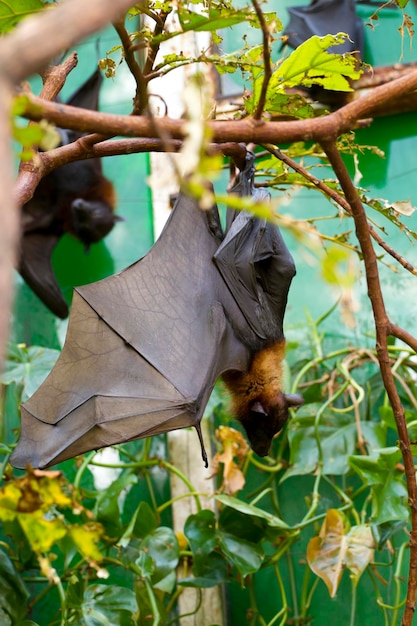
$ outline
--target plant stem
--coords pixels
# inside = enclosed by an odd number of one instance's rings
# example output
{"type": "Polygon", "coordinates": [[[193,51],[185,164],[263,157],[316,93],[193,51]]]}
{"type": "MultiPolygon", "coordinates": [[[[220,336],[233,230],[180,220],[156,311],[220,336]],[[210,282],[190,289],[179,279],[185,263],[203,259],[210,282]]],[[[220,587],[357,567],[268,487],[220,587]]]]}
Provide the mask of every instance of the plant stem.
{"type": "Polygon", "coordinates": [[[357,586],[355,582],[352,577],[351,582],[351,590],[352,588],[351,597],[352,597],[351,604],[351,613],[349,626],[355,626],[356,605],[357,595],[357,586]]]}

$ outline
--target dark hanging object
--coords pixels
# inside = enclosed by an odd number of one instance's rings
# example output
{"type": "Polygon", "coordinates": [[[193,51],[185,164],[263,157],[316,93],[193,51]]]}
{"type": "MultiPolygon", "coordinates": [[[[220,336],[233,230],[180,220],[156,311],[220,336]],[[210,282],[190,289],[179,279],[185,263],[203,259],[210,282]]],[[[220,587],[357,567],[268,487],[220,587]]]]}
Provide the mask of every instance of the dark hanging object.
{"type": "MultiPolygon", "coordinates": [[[[181,193],[160,237],[147,255],[120,273],[98,282],[75,290],[65,345],[56,365],[40,388],[22,407],[22,428],[20,440],[11,458],[13,466],[23,468],[29,463],[36,467],[46,467],[90,450],[194,425],[200,438],[203,458],[207,463],[200,427],[201,418],[217,377],[224,375],[231,392],[240,396],[235,403],[254,450],[263,455],[267,454],[273,436],[282,428],[288,417],[288,407],[302,404],[301,396],[284,395],[280,388],[279,372],[284,350],[283,320],[289,287],[295,272],[294,262],[277,228],[266,221],[241,212],[228,211],[228,228],[224,239],[216,205],[208,212],[201,210],[195,200],[181,193]],[[264,371],[267,366],[277,370],[273,373],[264,371]]],[[[253,192],[253,157],[249,155],[246,167],[231,192],[240,194],[253,192]]]]}
{"type": "Polygon", "coordinates": [[[364,53],[364,28],[361,20],[356,14],[354,0],[312,0],[309,6],[289,7],[290,20],[284,32],[287,38],[286,44],[295,49],[313,35],[323,36],[340,32],[347,33],[352,41],[347,41],[342,45],[329,48],[329,52],[334,52],[339,54],[358,51],[362,60],[364,53]]]}
{"type": "MultiPolygon", "coordinates": [[[[112,183],[102,175],[101,159],[95,158],[67,164],[56,169],[42,179],[35,192],[33,198],[22,207],[22,238],[18,270],[29,286],[52,312],[62,318],[68,317],[68,306],[61,292],[52,268],[51,258],[54,248],[65,233],[69,233],[83,243],[87,250],[92,243],[97,242],[107,235],[119,218],[114,215],[115,201],[115,193],[112,183]]],[[[102,77],[98,68],[66,103],[70,105],[97,111],[99,93],[102,77]]],[[[76,141],[82,134],[70,130],[58,129],[61,137],[61,146],[76,141]]]]}

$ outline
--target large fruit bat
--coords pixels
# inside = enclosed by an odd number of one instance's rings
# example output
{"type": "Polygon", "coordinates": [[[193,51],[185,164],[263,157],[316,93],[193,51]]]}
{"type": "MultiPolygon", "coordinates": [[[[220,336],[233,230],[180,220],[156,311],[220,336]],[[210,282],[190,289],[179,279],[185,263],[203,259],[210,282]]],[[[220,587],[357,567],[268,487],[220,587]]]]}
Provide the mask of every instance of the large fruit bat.
{"type": "MultiPolygon", "coordinates": [[[[56,169],[42,179],[33,196],[22,208],[22,234],[20,256],[18,270],[26,282],[36,294],[53,313],[62,318],[68,317],[68,307],[59,287],[53,270],[51,258],[54,250],[62,236],[66,233],[73,235],[88,249],[91,244],[97,242],[107,235],[119,218],[113,214],[115,206],[115,194],[112,183],[103,176],[100,158],[93,158],[66,164],[56,169]]],[[[99,91],[102,81],[101,70],[97,69],[66,102],[70,105],[91,110],[98,110],[99,91]]],[[[64,129],[58,129],[62,146],[71,143],[81,137],[81,133],[64,129]]]]}
{"type": "MultiPolygon", "coordinates": [[[[302,397],[286,395],[280,389],[280,370],[284,345],[283,320],[289,287],[295,272],[294,262],[276,226],[243,212],[228,211],[226,236],[222,232],[216,205],[208,212],[202,211],[196,200],[181,193],[160,237],[147,255],[120,273],[96,283],[75,289],[65,345],[56,365],[39,389],[22,407],[22,425],[20,441],[11,458],[12,465],[23,468],[28,464],[38,467],[46,467],[87,451],[193,425],[199,434],[204,461],[206,456],[200,428],[200,421],[216,380],[222,375],[231,391],[239,396],[237,413],[256,452],[266,456],[273,436],[282,428],[288,417],[288,407],[301,405],[302,397]]],[[[253,156],[248,154],[246,166],[231,192],[241,194],[253,193],[253,156]]]]}
{"type": "Polygon", "coordinates": [[[356,13],[354,0],[312,0],[308,6],[289,7],[290,20],[284,32],[287,38],[286,42],[290,47],[295,48],[314,35],[322,36],[343,32],[349,35],[349,39],[343,44],[329,49],[329,51],[341,54],[355,51],[359,51],[361,59],[363,58],[364,50],[364,27],[362,21],[356,13]]]}

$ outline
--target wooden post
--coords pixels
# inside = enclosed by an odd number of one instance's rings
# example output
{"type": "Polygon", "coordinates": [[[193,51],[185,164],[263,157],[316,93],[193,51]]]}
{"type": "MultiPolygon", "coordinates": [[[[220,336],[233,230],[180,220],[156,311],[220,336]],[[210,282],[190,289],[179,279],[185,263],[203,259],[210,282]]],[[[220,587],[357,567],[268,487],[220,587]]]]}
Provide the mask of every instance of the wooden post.
{"type": "MultiPolygon", "coordinates": [[[[208,444],[210,437],[207,419],[203,419],[202,424],[203,435],[209,460],[209,468],[205,469],[201,456],[201,450],[197,435],[194,429],[184,429],[177,431],[173,431],[168,434],[169,457],[179,470],[187,476],[197,491],[209,495],[214,492],[215,486],[212,478],[210,478],[211,452],[208,444]]],[[[223,590],[219,585],[215,587],[202,589],[202,600],[201,605],[197,613],[185,616],[179,619],[180,626],[209,626],[214,625],[225,626],[224,613],[223,590]]],[[[185,522],[189,515],[197,513],[194,497],[190,496],[179,500],[173,503],[174,532],[183,532],[185,522]]],[[[194,612],[200,601],[200,590],[193,588],[184,587],[178,601],[179,614],[183,615],[194,612]]],[[[171,496],[174,497],[188,493],[188,487],[176,475],[170,472],[171,496]]],[[[214,500],[209,498],[201,497],[202,507],[214,510],[214,500]]],[[[185,575],[183,570],[180,566],[176,575],[179,580],[185,575]]]]}

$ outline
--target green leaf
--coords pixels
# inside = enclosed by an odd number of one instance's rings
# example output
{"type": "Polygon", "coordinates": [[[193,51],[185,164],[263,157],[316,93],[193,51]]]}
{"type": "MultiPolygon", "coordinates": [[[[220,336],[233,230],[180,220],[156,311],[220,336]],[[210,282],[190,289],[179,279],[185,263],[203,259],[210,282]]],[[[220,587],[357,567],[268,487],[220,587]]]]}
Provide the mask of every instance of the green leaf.
{"type": "Polygon", "coordinates": [[[206,556],[206,558],[201,560],[198,566],[194,565],[193,570],[194,576],[185,578],[178,581],[178,584],[189,587],[212,587],[227,582],[228,578],[228,564],[225,558],[220,554],[216,552],[212,552],[206,556]]]}
{"type": "Polygon", "coordinates": [[[403,479],[403,473],[396,469],[398,464],[402,459],[400,450],[396,447],[390,447],[378,450],[375,450],[373,454],[368,456],[358,455],[352,456],[349,460],[349,464],[356,472],[364,483],[369,485],[382,484],[386,481],[387,475],[395,471],[399,480],[403,479]]]}
{"type": "Polygon", "coordinates": [[[158,526],[158,521],[156,516],[149,504],[145,501],[141,501],[133,514],[129,523],[118,544],[124,547],[126,547],[132,538],[142,538],[151,533],[158,526]]]}
{"type": "Polygon", "coordinates": [[[5,0],[0,0],[0,33],[5,33],[9,31],[22,19],[32,14],[40,11],[44,8],[44,4],[43,0],[16,0],[6,2],[5,0]]]}
{"type": "Polygon", "coordinates": [[[29,147],[33,145],[37,145],[41,142],[43,135],[43,131],[41,127],[37,124],[33,124],[22,127],[16,125],[16,123],[13,127],[13,136],[15,140],[25,147],[29,147]]]}
{"type": "Polygon", "coordinates": [[[350,466],[360,477],[364,484],[371,486],[372,504],[372,521],[378,524],[382,524],[394,520],[405,520],[409,518],[408,496],[404,478],[404,474],[399,465],[402,459],[399,449],[394,447],[377,450],[371,456],[352,456],[349,460],[350,466]]]}
{"type": "Polygon", "coordinates": [[[194,515],[189,516],[184,526],[184,533],[190,543],[191,549],[195,558],[203,558],[215,549],[217,542],[216,520],[213,512],[209,510],[205,509],[194,515]]]}
{"type": "Polygon", "coordinates": [[[0,550],[0,610],[4,611],[5,615],[11,618],[10,624],[19,623],[27,613],[27,608],[28,593],[22,580],[14,568],[7,554],[2,550],[0,550]]]}
{"type": "Polygon", "coordinates": [[[268,533],[267,534],[268,525],[266,520],[261,518],[247,515],[229,507],[222,507],[219,517],[219,527],[223,532],[230,533],[237,537],[241,538],[252,543],[259,543],[265,539],[268,533]]]}
{"type": "Polygon", "coordinates": [[[400,521],[392,521],[386,522],[382,524],[372,524],[372,531],[376,541],[377,541],[377,549],[381,550],[389,539],[396,533],[401,530],[407,525],[405,519],[400,521]]]}
{"type": "Polygon", "coordinates": [[[152,584],[155,585],[174,571],[178,564],[179,558],[179,548],[177,538],[173,530],[167,527],[159,527],[152,533],[145,537],[141,545],[142,550],[153,559],[156,568],[152,574],[152,584]]]}
{"type": "Polygon", "coordinates": [[[352,55],[341,55],[328,53],[326,50],[331,47],[343,44],[349,36],[344,33],[339,33],[335,35],[327,35],[323,37],[313,36],[296,48],[291,54],[278,68],[272,77],[269,86],[271,92],[301,85],[309,87],[315,84],[329,90],[344,91],[353,91],[347,78],[357,80],[363,71],[357,69],[357,60],[352,55]]]}
{"type": "Polygon", "coordinates": [[[82,606],[83,622],[84,626],[134,626],[136,622],[135,618],[138,608],[134,592],[130,589],[115,585],[92,585],[87,588],[85,595],[85,600],[82,606]]]}
{"type": "Polygon", "coordinates": [[[187,9],[184,4],[179,5],[178,15],[183,31],[183,32],[192,31],[213,31],[232,26],[244,22],[248,23],[253,22],[257,23],[257,18],[255,13],[248,9],[237,10],[233,8],[222,7],[221,9],[217,9],[210,6],[206,13],[198,12],[187,9]]]}
{"type": "Polygon", "coordinates": [[[9,348],[9,354],[5,364],[4,372],[0,378],[0,382],[6,385],[10,384],[14,382],[22,386],[22,401],[28,399],[38,388],[43,382],[55,364],[59,356],[60,352],[57,350],[34,346],[28,347],[21,345],[14,345],[9,348]]]}
{"type": "Polygon", "coordinates": [[[269,527],[276,529],[289,530],[289,526],[279,518],[257,507],[244,502],[232,496],[222,494],[214,496],[216,500],[224,505],[236,510],[249,516],[261,518],[267,522],[269,527]]]}
{"type": "Polygon", "coordinates": [[[244,540],[228,533],[219,532],[219,538],[221,547],[224,553],[232,562],[237,568],[243,577],[254,572],[258,571],[262,564],[264,557],[264,551],[262,547],[256,544],[244,540]]]}
{"type": "Polygon", "coordinates": [[[150,578],[155,570],[155,563],[152,557],[148,554],[143,551],[141,551],[138,557],[135,561],[135,567],[136,565],[138,575],[142,578],[150,578]]]}
{"type": "Polygon", "coordinates": [[[137,478],[134,474],[126,472],[120,476],[106,489],[101,492],[97,498],[95,509],[97,520],[105,526],[106,534],[111,538],[118,538],[122,532],[122,526],[120,518],[120,513],[118,501],[120,494],[127,488],[137,482],[137,478]]]}
{"type": "MultiPolygon", "coordinates": [[[[308,405],[304,409],[300,409],[288,425],[287,431],[290,447],[290,466],[284,475],[283,480],[292,476],[310,474],[315,471],[319,460],[318,438],[321,445],[323,458],[323,472],[327,475],[343,475],[349,471],[349,457],[355,453],[357,441],[357,426],[353,416],[349,414],[336,414],[328,410],[322,416],[316,430],[314,414],[320,405],[308,405]]],[[[367,421],[360,423],[362,434],[370,451],[377,449],[385,444],[386,438],[384,425],[367,421]]]]}

